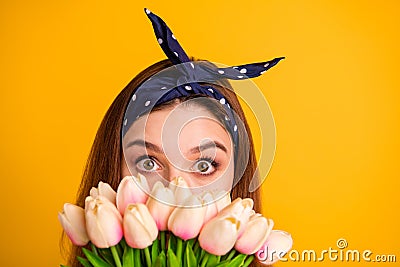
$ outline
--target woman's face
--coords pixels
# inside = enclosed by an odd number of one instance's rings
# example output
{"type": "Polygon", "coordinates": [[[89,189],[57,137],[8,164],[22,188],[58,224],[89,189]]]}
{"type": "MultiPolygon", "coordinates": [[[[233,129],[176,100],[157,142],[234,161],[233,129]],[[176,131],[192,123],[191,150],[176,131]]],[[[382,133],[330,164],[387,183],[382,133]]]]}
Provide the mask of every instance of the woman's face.
{"type": "Polygon", "coordinates": [[[122,176],[135,175],[139,172],[146,177],[151,188],[156,181],[161,181],[165,184],[175,177],[181,176],[192,189],[199,192],[207,190],[221,190],[230,191],[233,180],[234,170],[232,142],[230,136],[223,126],[204,108],[194,105],[186,105],[182,104],[151,112],[148,116],[143,116],[133,123],[123,139],[124,160],[122,160],[122,176]]]}

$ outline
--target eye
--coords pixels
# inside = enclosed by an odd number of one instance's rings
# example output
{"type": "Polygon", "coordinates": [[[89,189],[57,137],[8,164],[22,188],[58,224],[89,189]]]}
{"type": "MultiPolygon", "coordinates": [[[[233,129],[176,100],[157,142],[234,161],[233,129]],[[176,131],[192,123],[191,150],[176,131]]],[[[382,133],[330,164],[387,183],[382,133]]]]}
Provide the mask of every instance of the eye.
{"type": "Polygon", "coordinates": [[[199,159],[194,165],[192,169],[194,171],[199,173],[203,175],[208,175],[214,172],[215,171],[215,167],[212,165],[215,165],[215,162],[212,161],[212,159],[199,159]]]}
{"type": "Polygon", "coordinates": [[[150,158],[144,158],[142,159],[137,161],[136,165],[139,170],[147,172],[151,172],[156,171],[160,169],[160,167],[156,162],[156,161],[150,158]]]}

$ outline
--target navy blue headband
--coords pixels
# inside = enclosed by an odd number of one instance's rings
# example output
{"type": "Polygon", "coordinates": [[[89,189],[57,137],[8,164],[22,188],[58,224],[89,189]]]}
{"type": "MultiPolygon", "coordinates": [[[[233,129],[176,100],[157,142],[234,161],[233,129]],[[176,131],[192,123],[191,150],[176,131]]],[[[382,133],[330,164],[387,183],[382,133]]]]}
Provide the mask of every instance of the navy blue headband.
{"type": "Polygon", "coordinates": [[[200,83],[215,83],[220,80],[227,79],[240,80],[259,76],[279,62],[283,57],[264,62],[254,63],[224,68],[219,68],[212,64],[205,64],[198,61],[191,61],[188,56],[180,45],[170,29],[162,19],[147,9],[144,10],[152,23],[157,40],[159,44],[168,58],[175,66],[160,72],[150,78],[138,87],[133,95],[125,113],[122,131],[122,136],[124,136],[134,121],[142,115],[150,112],[154,106],[164,103],[176,98],[194,95],[204,95],[218,100],[223,106],[227,114],[226,121],[227,127],[232,137],[235,147],[238,142],[238,127],[235,119],[235,115],[228,102],[220,92],[215,87],[201,85],[200,83]]]}

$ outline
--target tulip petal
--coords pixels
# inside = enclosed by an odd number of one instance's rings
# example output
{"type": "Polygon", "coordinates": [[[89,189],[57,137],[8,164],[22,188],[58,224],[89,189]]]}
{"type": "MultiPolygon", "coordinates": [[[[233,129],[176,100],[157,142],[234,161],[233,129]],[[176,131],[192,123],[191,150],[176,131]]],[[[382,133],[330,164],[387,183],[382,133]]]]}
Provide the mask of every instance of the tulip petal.
{"type": "Polygon", "coordinates": [[[240,226],[240,221],[233,217],[221,217],[217,216],[209,221],[202,229],[198,238],[201,247],[208,252],[217,256],[224,255],[230,251],[234,246],[237,239],[238,233],[240,226]]]}
{"type": "Polygon", "coordinates": [[[215,193],[214,199],[216,200],[216,204],[218,212],[225,208],[227,206],[231,203],[231,197],[229,192],[223,191],[221,191],[216,194],[215,193]]]}
{"type": "Polygon", "coordinates": [[[123,215],[128,204],[141,203],[145,203],[148,197],[147,193],[148,187],[147,181],[145,177],[141,175],[137,177],[133,176],[127,176],[123,178],[118,187],[116,197],[116,204],[119,211],[123,215]]]}
{"type": "Polygon", "coordinates": [[[168,188],[164,187],[162,183],[158,181],[153,187],[153,189],[151,193],[151,197],[148,198],[146,205],[150,213],[155,221],[157,226],[160,231],[165,231],[168,227],[168,220],[171,214],[174,209],[175,199],[173,192],[168,188]]]}
{"type": "Polygon", "coordinates": [[[100,248],[107,248],[115,245],[119,243],[122,238],[123,234],[122,227],[122,218],[119,212],[115,206],[105,197],[100,195],[96,199],[90,196],[86,198],[85,202],[85,206],[86,228],[91,241],[95,245],[100,248]]]}
{"type": "Polygon", "coordinates": [[[217,206],[213,196],[209,193],[205,193],[202,198],[203,203],[204,207],[205,205],[206,211],[204,219],[204,224],[208,222],[208,221],[216,216],[218,212],[217,206]]]}
{"type": "Polygon", "coordinates": [[[256,257],[260,263],[266,265],[270,265],[276,262],[286,254],[291,248],[293,244],[293,240],[290,234],[286,232],[278,230],[272,230],[265,243],[260,250],[256,253],[256,257]]]}
{"type": "Polygon", "coordinates": [[[241,253],[249,255],[253,254],[259,250],[266,241],[268,237],[273,226],[273,221],[267,219],[259,214],[254,214],[250,219],[242,235],[238,239],[235,244],[235,249],[241,253]]]}
{"type": "Polygon", "coordinates": [[[192,195],[184,202],[183,207],[176,207],[172,212],[169,218],[168,223],[168,229],[175,234],[174,235],[179,237],[184,240],[192,239],[198,235],[203,225],[204,218],[206,210],[206,207],[202,206],[201,202],[198,196],[192,195]]]}
{"type": "Polygon", "coordinates": [[[98,185],[98,193],[101,197],[102,196],[106,197],[109,201],[115,205],[116,201],[116,193],[108,183],[105,183],[100,181],[98,185]]]}
{"type": "Polygon", "coordinates": [[[78,246],[82,246],[86,245],[89,241],[89,237],[88,237],[85,225],[85,218],[84,211],[82,208],[72,204],[66,203],[64,205],[63,212],[58,212],[58,218],[63,228],[67,235],[70,239],[73,244],[78,246]]]}
{"type": "Polygon", "coordinates": [[[128,245],[134,248],[142,249],[150,246],[157,237],[158,233],[157,227],[150,213],[145,205],[141,203],[128,205],[124,216],[123,227],[124,227],[125,239],[128,245]]]}
{"type": "Polygon", "coordinates": [[[171,189],[175,196],[175,201],[176,205],[180,206],[184,205],[183,204],[186,200],[188,198],[192,195],[192,193],[188,185],[185,180],[181,177],[177,177],[173,179],[172,179],[169,185],[170,190],[171,189]]]}

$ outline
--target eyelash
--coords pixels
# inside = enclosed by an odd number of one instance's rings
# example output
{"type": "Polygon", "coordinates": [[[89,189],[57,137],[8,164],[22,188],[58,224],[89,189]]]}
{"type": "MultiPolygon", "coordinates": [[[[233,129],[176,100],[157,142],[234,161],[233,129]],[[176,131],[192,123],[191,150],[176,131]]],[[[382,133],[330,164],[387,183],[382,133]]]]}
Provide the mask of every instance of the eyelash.
{"type": "Polygon", "coordinates": [[[198,174],[202,176],[208,176],[213,174],[218,168],[220,164],[217,162],[211,157],[206,156],[204,157],[199,158],[196,162],[203,161],[201,160],[207,161],[216,169],[213,172],[205,174],[206,173],[203,173],[199,172],[198,174]]]}
{"type": "MultiPolygon", "coordinates": [[[[220,165],[221,164],[217,162],[211,157],[206,156],[199,158],[196,162],[196,163],[203,160],[203,161],[207,161],[216,169],[212,172],[210,173],[204,173],[198,172],[199,175],[203,176],[207,176],[211,175],[217,170],[220,165]]],[[[158,162],[154,157],[147,155],[143,155],[139,157],[138,157],[135,162],[135,167],[141,160],[146,159],[150,159],[154,161],[157,165],[162,166],[162,165],[158,163],[158,162]]],[[[148,171],[142,170],[142,171],[150,173],[154,171],[148,171]]]]}
{"type": "MultiPolygon", "coordinates": [[[[158,162],[153,156],[147,155],[143,155],[139,157],[135,160],[135,166],[141,161],[145,159],[149,159],[155,162],[158,166],[162,166],[162,165],[158,163],[158,162]]],[[[140,170],[144,172],[151,173],[155,171],[152,171],[140,170]]]]}

